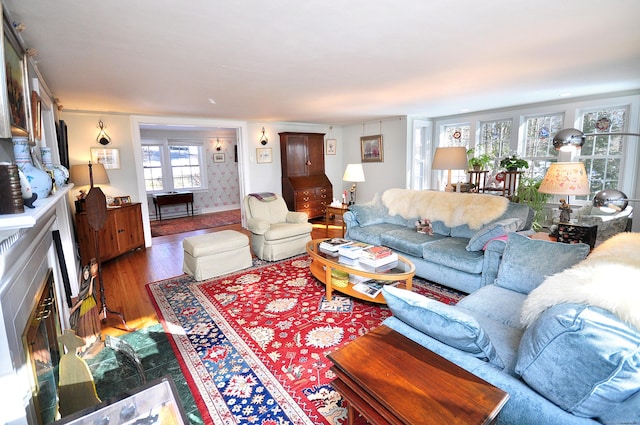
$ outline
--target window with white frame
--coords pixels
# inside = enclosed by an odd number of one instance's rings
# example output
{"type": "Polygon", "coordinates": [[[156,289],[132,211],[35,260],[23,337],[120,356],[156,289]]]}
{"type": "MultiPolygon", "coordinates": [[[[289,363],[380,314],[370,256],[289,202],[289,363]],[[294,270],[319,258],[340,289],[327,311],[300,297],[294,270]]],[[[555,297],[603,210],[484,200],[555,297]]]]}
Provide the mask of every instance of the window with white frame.
{"type": "Polygon", "coordinates": [[[202,177],[206,175],[204,168],[203,147],[204,141],[198,140],[185,140],[167,139],[163,140],[151,139],[145,139],[141,140],[145,187],[147,192],[153,192],[179,190],[187,189],[192,190],[205,188],[205,182],[202,177]]]}
{"type": "MultiPolygon", "coordinates": [[[[623,136],[596,135],[587,137],[580,153],[580,159],[585,165],[590,181],[590,186],[592,194],[604,189],[615,189],[620,187],[621,167],[623,152],[623,136]]],[[[595,133],[626,132],[628,109],[624,107],[615,107],[586,111],[582,111],[582,130],[584,134],[595,133]]]]}
{"type": "Polygon", "coordinates": [[[430,170],[432,150],[431,147],[431,123],[417,120],[414,123],[414,133],[412,169],[410,184],[410,189],[421,190],[428,189],[430,185],[430,170]]]}
{"type": "Polygon", "coordinates": [[[558,131],[563,130],[564,116],[561,112],[555,114],[549,114],[524,117],[524,138],[519,144],[519,152],[521,156],[529,162],[529,168],[525,173],[530,177],[537,179],[543,177],[551,162],[557,162],[558,151],[553,147],[553,137],[558,131]]]}
{"type": "MultiPolygon", "coordinates": [[[[470,132],[471,126],[467,123],[462,124],[448,124],[443,126],[442,130],[444,134],[444,141],[438,146],[445,147],[463,146],[469,149],[470,147],[470,132]]],[[[452,170],[452,182],[467,182],[466,170],[452,170]]],[[[444,173],[448,173],[446,170],[441,176],[443,179],[444,173]]]]}
{"type": "Polygon", "coordinates": [[[499,158],[508,156],[511,150],[510,145],[511,140],[512,120],[509,118],[504,120],[486,121],[480,123],[480,132],[479,139],[474,148],[474,155],[478,156],[486,154],[494,158],[499,158]]]}

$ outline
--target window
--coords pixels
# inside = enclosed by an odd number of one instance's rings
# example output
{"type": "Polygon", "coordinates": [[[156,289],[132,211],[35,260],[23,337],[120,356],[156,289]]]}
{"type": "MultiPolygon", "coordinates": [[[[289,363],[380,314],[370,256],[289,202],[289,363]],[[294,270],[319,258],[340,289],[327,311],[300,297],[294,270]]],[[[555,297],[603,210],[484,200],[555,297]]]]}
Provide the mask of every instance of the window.
{"type": "MultiPolygon", "coordinates": [[[[604,189],[615,189],[620,187],[621,167],[623,148],[623,136],[603,136],[587,136],[580,153],[580,161],[584,162],[590,179],[591,192],[595,193],[604,189]]],[[[582,114],[582,131],[586,134],[593,133],[626,132],[627,108],[610,108],[587,111],[582,114]]]]}
{"type": "Polygon", "coordinates": [[[420,190],[429,189],[431,177],[430,171],[432,158],[431,139],[431,123],[426,121],[416,120],[414,123],[414,135],[412,169],[410,184],[411,189],[420,190]]]}
{"type": "Polygon", "coordinates": [[[529,161],[529,168],[526,174],[533,178],[542,178],[551,163],[557,161],[557,157],[558,153],[553,146],[553,136],[559,131],[563,129],[564,116],[560,113],[554,114],[524,117],[524,139],[521,143],[519,151],[520,155],[525,159],[529,161]]]}
{"type": "Polygon", "coordinates": [[[480,124],[480,138],[474,149],[474,154],[478,156],[483,154],[487,154],[492,157],[501,158],[509,155],[511,149],[510,148],[512,121],[510,120],[487,121],[480,124]]]}
{"type": "Polygon", "coordinates": [[[166,191],[188,189],[192,190],[205,187],[202,178],[205,174],[203,156],[203,141],[191,140],[179,140],[171,139],[161,140],[143,139],[142,144],[142,152],[145,186],[147,192],[166,191]]]}
{"type": "MultiPolygon", "coordinates": [[[[439,146],[444,147],[463,146],[469,149],[470,145],[470,124],[452,124],[450,125],[444,125],[443,130],[445,138],[443,142],[439,146]]],[[[452,170],[451,177],[452,183],[459,182],[467,182],[466,169],[464,170],[452,170]]],[[[448,171],[444,171],[439,175],[442,180],[440,185],[444,184],[447,179],[444,175],[448,175],[448,171]]]]}

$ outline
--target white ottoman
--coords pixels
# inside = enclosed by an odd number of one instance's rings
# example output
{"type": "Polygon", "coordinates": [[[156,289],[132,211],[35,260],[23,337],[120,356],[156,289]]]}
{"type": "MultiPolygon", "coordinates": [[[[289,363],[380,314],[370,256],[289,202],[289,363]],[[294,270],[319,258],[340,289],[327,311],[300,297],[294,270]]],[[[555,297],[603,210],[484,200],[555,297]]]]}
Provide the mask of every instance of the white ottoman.
{"type": "Polygon", "coordinates": [[[231,230],[222,231],[189,237],[183,239],[184,258],[182,271],[192,276],[198,281],[244,269],[252,266],[252,259],[249,244],[249,238],[245,234],[231,230]]]}

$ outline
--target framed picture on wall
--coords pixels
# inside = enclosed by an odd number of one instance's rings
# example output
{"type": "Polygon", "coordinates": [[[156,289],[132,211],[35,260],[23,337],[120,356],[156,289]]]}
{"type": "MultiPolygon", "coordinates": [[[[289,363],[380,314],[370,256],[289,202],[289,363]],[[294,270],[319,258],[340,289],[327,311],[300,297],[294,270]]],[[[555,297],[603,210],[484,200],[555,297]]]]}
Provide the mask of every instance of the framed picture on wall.
{"type": "Polygon", "coordinates": [[[336,150],[337,144],[336,139],[327,139],[326,142],[326,147],[325,154],[328,155],[336,155],[336,150]]]}
{"type": "Polygon", "coordinates": [[[221,163],[225,162],[225,154],[223,153],[214,153],[213,156],[213,162],[216,163],[221,163]]]}
{"type": "Polygon", "coordinates": [[[107,169],[120,169],[120,164],[119,149],[115,148],[91,148],[91,156],[92,162],[96,163],[100,163],[107,169]]]}
{"type": "Polygon", "coordinates": [[[257,147],[256,152],[257,163],[271,163],[272,161],[272,149],[270,148],[258,148],[257,147]]]}
{"type": "MultiPolygon", "coordinates": [[[[26,62],[25,55],[7,22],[5,21],[3,26],[4,30],[4,55],[5,61],[7,96],[6,103],[9,109],[9,123],[11,127],[11,134],[14,136],[29,136],[28,124],[30,98],[27,95],[26,62]]],[[[35,141],[31,137],[30,143],[35,145],[35,141]]]]}
{"type": "Polygon", "coordinates": [[[364,136],[360,138],[361,142],[361,162],[383,162],[383,141],[381,133],[380,135],[364,136]]]}
{"type": "Polygon", "coordinates": [[[31,94],[32,121],[33,131],[33,137],[36,141],[41,139],[42,124],[41,107],[41,99],[36,91],[32,91],[31,94]]]}

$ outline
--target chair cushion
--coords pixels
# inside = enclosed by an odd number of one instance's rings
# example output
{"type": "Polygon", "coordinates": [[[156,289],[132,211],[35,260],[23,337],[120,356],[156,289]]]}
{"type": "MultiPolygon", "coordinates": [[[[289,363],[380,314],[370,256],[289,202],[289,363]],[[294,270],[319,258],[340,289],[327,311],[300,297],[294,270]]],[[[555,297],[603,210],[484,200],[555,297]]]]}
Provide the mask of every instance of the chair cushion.
{"type": "Polygon", "coordinates": [[[623,323],[613,314],[602,309],[580,304],[559,304],[548,309],[524,332],[518,352],[516,371],[531,387],[562,408],[578,416],[591,417],[600,417],[640,390],[640,337],[638,330],[623,323]]]}
{"type": "Polygon", "coordinates": [[[312,230],[312,224],[308,223],[274,223],[268,231],[264,233],[264,237],[266,241],[271,241],[283,239],[297,236],[301,235],[310,234],[312,230]]]}
{"type": "Polygon", "coordinates": [[[251,196],[248,199],[248,204],[250,211],[250,216],[267,222],[271,224],[276,223],[286,222],[288,210],[286,204],[282,198],[278,197],[278,199],[273,201],[263,201],[251,196]]]}
{"type": "Polygon", "coordinates": [[[478,251],[483,250],[484,246],[490,241],[500,236],[506,235],[507,233],[516,231],[522,223],[522,220],[518,218],[508,218],[493,223],[484,227],[473,235],[466,247],[466,251],[478,251]]]}
{"type": "Polygon", "coordinates": [[[508,238],[495,282],[499,286],[526,294],[538,286],[546,277],[562,271],[576,264],[585,258],[589,252],[590,248],[587,244],[566,244],[533,239],[513,232],[508,234],[508,238]]]}
{"type": "Polygon", "coordinates": [[[433,300],[421,295],[407,290],[385,285],[382,292],[385,299],[394,316],[416,329],[443,343],[503,368],[504,365],[488,337],[474,317],[466,313],[461,309],[433,300]]]}

